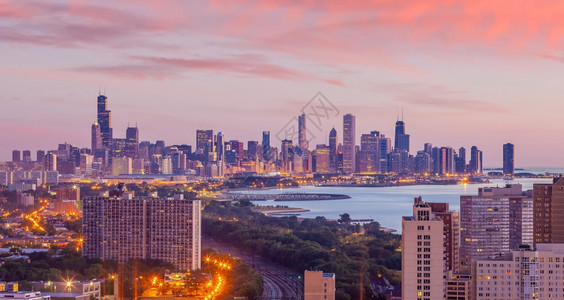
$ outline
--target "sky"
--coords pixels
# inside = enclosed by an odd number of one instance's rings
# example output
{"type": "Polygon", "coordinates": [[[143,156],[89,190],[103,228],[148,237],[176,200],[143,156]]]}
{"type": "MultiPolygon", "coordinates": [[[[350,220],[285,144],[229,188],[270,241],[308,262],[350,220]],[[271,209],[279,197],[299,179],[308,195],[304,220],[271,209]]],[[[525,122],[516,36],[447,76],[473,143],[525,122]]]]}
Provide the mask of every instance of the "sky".
{"type": "Polygon", "coordinates": [[[484,166],[502,166],[502,145],[508,141],[515,145],[516,167],[562,167],[561,155],[564,141],[560,136],[564,89],[564,1],[477,0],[467,1],[434,0],[372,1],[307,0],[247,1],[148,1],[18,1],[0,0],[0,96],[2,116],[0,120],[0,160],[11,160],[11,150],[50,150],[65,142],[81,147],[90,147],[90,126],[96,119],[96,98],[101,90],[108,98],[115,138],[125,137],[126,126],[138,125],[141,140],[164,139],[167,144],[195,144],[195,129],[211,129],[224,132],[226,139],[260,140],[262,130],[270,130],[273,136],[282,131],[321,93],[325,103],[332,108],[315,126],[309,126],[311,145],[328,142],[329,131],[335,126],[342,142],[342,115],[350,113],[356,116],[357,144],[361,134],[377,130],[393,139],[394,125],[402,110],[407,133],[411,135],[411,151],[413,155],[428,141],[435,146],[470,147],[474,145],[484,151],[484,166]]]}

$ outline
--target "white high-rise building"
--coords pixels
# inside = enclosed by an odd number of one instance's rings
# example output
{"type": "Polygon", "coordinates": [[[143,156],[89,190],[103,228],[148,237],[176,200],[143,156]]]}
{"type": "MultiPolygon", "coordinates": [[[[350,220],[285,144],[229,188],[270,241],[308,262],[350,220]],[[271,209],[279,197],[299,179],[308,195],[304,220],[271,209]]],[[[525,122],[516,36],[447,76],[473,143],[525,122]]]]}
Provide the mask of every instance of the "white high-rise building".
{"type": "Polygon", "coordinates": [[[480,259],[473,261],[472,268],[473,292],[473,299],[503,300],[542,299],[564,299],[564,244],[537,244],[536,249],[526,246],[511,251],[502,258],[498,259],[480,259]]]}
{"type": "Polygon", "coordinates": [[[405,300],[421,300],[444,299],[445,295],[444,264],[443,253],[444,249],[443,228],[443,221],[432,213],[432,208],[419,198],[415,198],[413,209],[413,216],[404,216],[402,219],[402,298],[405,300]]]}

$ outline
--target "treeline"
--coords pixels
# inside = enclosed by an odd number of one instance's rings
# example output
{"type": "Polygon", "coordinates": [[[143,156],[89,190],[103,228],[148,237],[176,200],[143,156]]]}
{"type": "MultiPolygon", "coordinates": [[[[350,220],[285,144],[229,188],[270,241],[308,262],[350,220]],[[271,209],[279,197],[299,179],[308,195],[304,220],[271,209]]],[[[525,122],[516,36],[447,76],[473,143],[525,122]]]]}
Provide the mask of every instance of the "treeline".
{"type": "Polygon", "coordinates": [[[305,270],[320,270],[337,274],[337,299],[360,299],[362,295],[366,299],[375,299],[369,281],[379,275],[387,276],[393,282],[399,280],[398,272],[401,262],[401,253],[397,251],[401,243],[401,236],[384,233],[379,230],[379,224],[375,222],[362,226],[331,222],[322,217],[300,221],[295,216],[278,218],[265,216],[251,211],[246,203],[242,205],[233,205],[228,202],[212,202],[206,204],[202,220],[202,232],[206,235],[272,261],[301,273],[305,270]]]}
{"type": "MultiPolygon", "coordinates": [[[[130,297],[134,295],[135,283],[137,283],[138,294],[151,285],[150,279],[156,274],[164,274],[165,270],[174,271],[174,265],[158,260],[133,260],[121,265],[112,260],[89,259],[82,256],[80,252],[76,250],[75,245],[70,245],[58,251],[54,248],[47,252],[35,252],[28,255],[29,260],[23,259],[6,261],[0,268],[0,281],[15,282],[20,282],[21,290],[31,289],[30,281],[62,281],[66,280],[83,281],[102,278],[109,279],[113,276],[122,286],[125,297],[130,297]]],[[[107,294],[113,294],[113,280],[108,280],[103,283],[103,291],[107,294]]]]}

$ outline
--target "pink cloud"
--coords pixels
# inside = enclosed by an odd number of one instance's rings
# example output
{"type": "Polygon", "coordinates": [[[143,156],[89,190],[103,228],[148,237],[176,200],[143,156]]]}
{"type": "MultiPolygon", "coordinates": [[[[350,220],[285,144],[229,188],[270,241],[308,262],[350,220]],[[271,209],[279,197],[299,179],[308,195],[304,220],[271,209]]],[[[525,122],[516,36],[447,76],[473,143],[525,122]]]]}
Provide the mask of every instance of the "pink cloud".
{"type": "Polygon", "coordinates": [[[262,77],[285,80],[321,80],[333,85],[341,86],[345,86],[341,80],[319,78],[308,73],[295,70],[267,62],[264,57],[256,55],[239,55],[228,58],[191,58],[193,59],[158,57],[134,56],[131,58],[139,63],[134,64],[111,66],[86,66],[74,68],[71,70],[82,72],[90,72],[107,74],[119,77],[123,77],[133,79],[155,79],[160,80],[170,77],[181,77],[185,72],[202,71],[207,71],[225,74],[231,74],[255,77],[262,77]]]}

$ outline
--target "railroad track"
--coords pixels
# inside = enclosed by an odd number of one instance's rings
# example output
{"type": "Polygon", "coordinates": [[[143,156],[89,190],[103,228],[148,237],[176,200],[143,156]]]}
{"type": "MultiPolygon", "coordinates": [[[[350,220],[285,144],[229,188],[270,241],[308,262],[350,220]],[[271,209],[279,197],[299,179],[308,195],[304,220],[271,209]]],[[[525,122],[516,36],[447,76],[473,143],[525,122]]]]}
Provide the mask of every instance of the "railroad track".
{"type": "Polygon", "coordinates": [[[264,280],[262,300],[303,300],[304,290],[303,282],[300,278],[301,275],[288,269],[273,263],[267,261],[258,256],[245,253],[224,244],[204,238],[202,238],[203,247],[209,247],[214,249],[219,252],[228,253],[233,257],[237,257],[250,266],[262,276],[264,280]]]}

